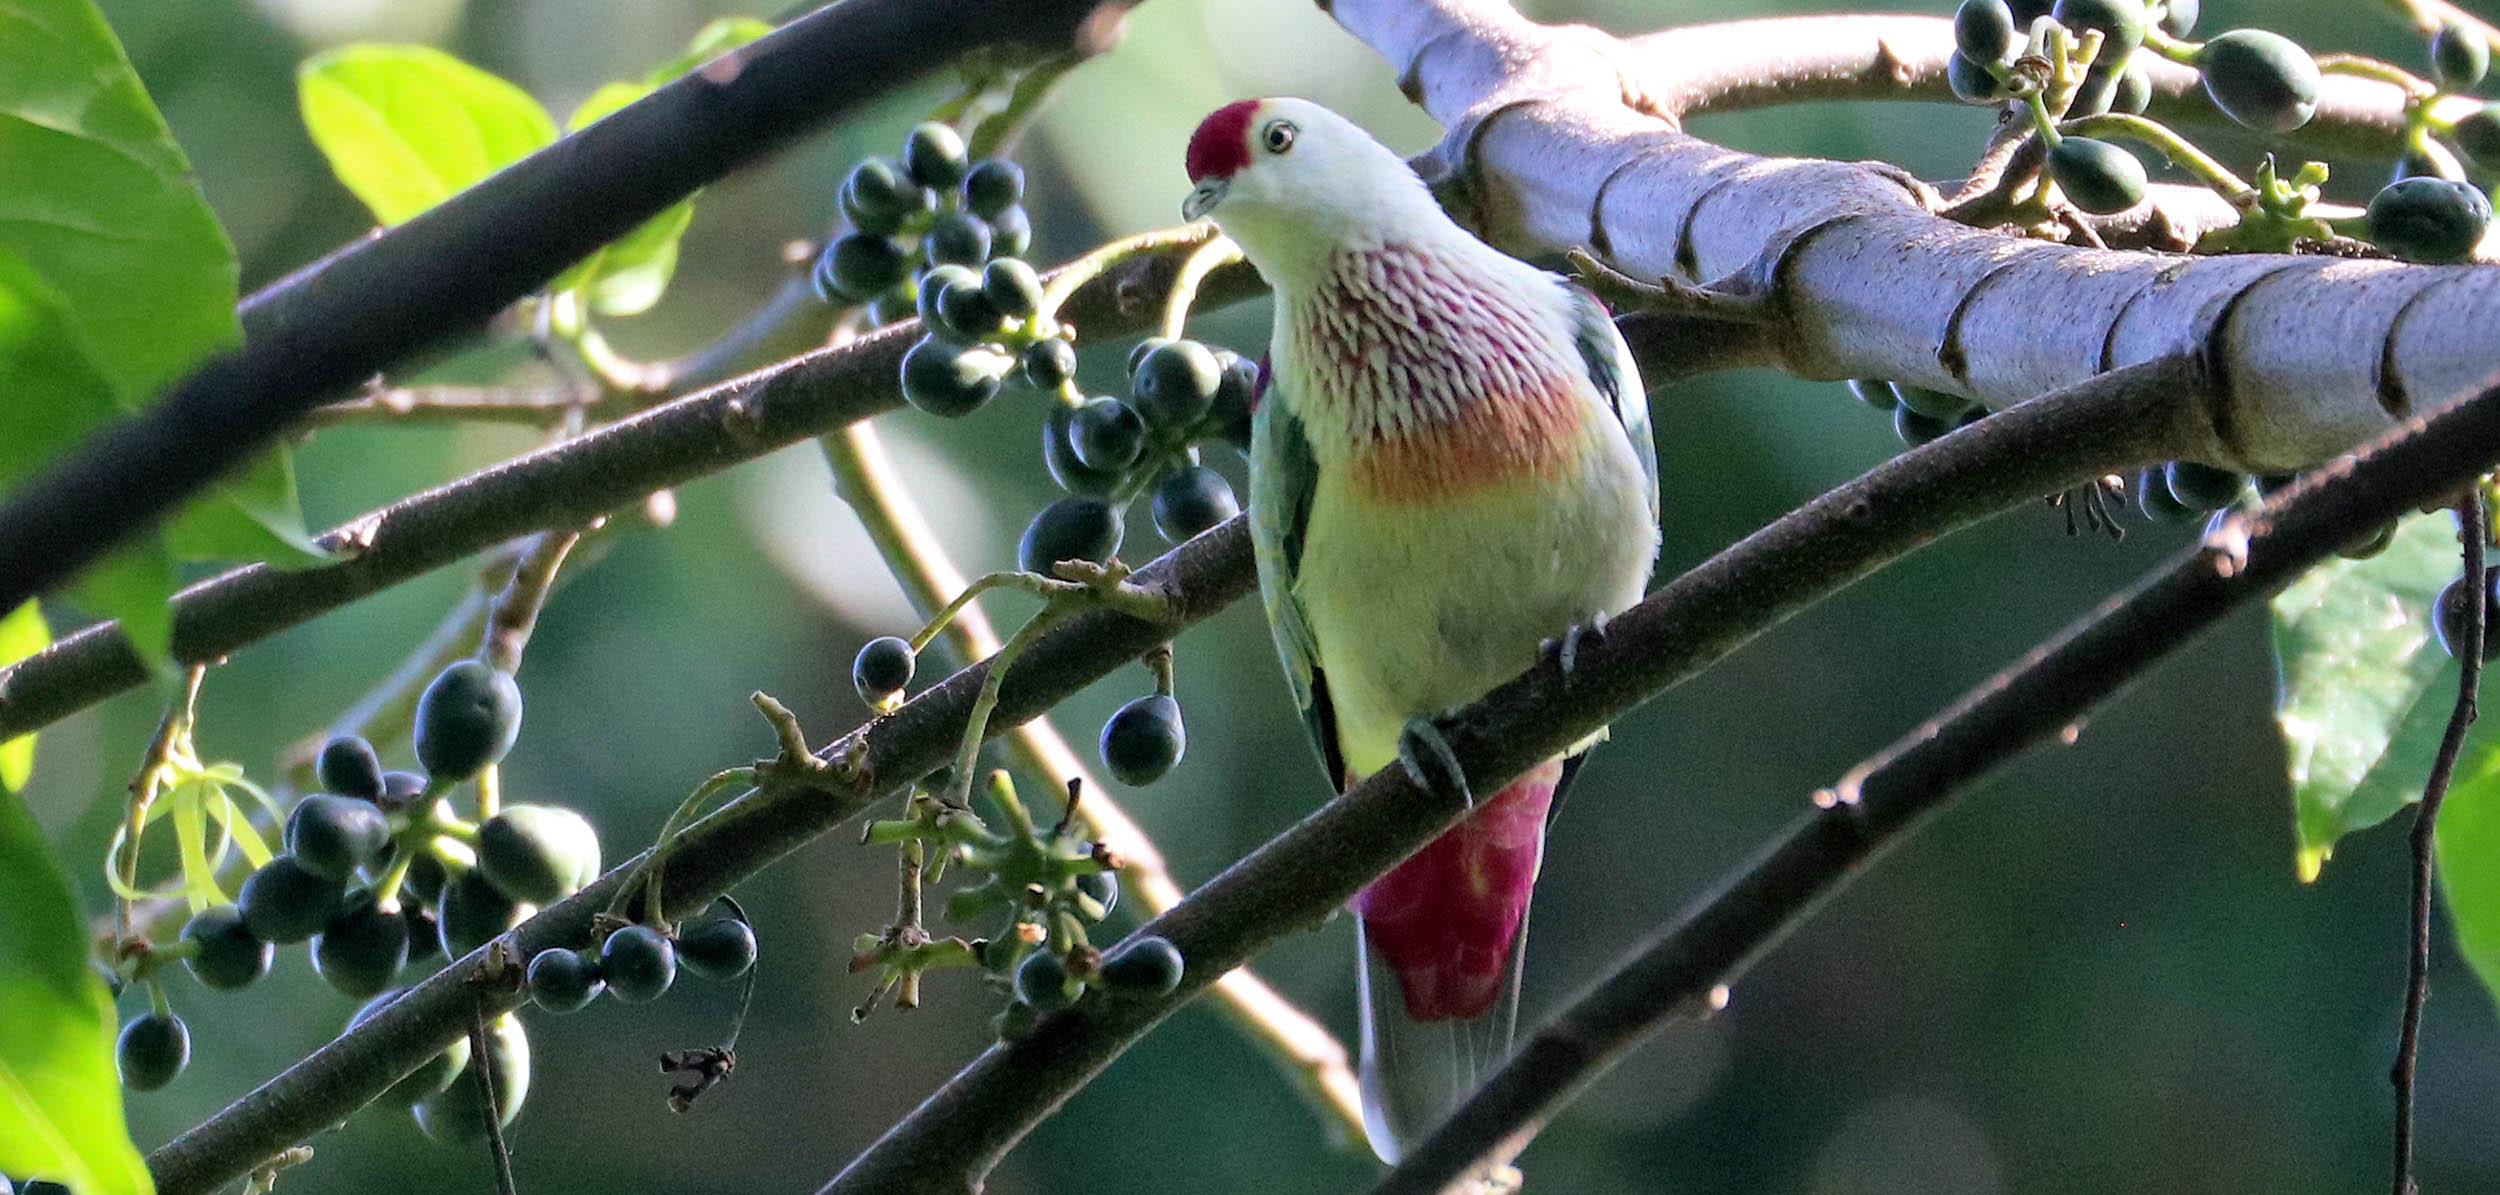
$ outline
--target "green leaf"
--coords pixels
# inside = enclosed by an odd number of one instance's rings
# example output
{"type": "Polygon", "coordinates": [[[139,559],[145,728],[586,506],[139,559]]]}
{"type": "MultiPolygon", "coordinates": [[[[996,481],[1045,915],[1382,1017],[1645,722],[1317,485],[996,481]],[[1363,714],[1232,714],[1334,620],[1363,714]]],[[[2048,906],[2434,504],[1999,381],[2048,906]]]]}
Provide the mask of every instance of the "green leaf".
{"type": "Polygon", "coordinates": [[[21,799],[0,793],[0,1173],[64,1180],[83,1195],[135,1195],[153,1191],[152,1181],[127,1129],[113,1055],[115,1027],[112,1002],[99,978],[86,966],[86,933],[64,875],[21,799]]]}
{"type": "MultiPolygon", "coordinates": [[[[681,238],[693,219],[692,197],[671,207],[571,269],[550,286],[553,292],[580,290],[593,310],[604,315],[623,316],[643,313],[659,301],[673,274],[681,238]]],[[[749,18],[729,18],[713,21],[698,32],[685,53],[653,70],[639,82],[612,82],[597,89],[566,121],[567,131],[578,131],[717,56],[771,32],[771,24],[749,18]]]]}
{"type": "MultiPolygon", "coordinates": [[[[240,342],[235,308],[237,269],[232,248],[189,173],[189,166],[110,31],[89,0],[0,0],[0,247],[15,253],[62,298],[74,340],[112,381],[114,396],[132,402],[152,395],[210,353],[240,342]]],[[[9,420],[24,405],[11,396],[9,420]]]]}
{"type": "MultiPolygon", "coordinates": [[[[2488,717],[2477,724],[2459,761],[2450,792],[2441,807],[2435,831],[2436,870],[2459,951],[2475,972],[2487,992],[2500,999],[2500,728],[2488,717]]],[[[2426,754],[2419,762],[2425,771],[2429,762],[2426,754]]]]}
{"type": "Polygon", "coordinates": [[[136,651],[161,677],[171,675],[172,610],[168,598],[179,586],[178,569],[162,537],[145,537],[109,554],[79,577],[70,590],[70,599],[93,614],[118,621],[136,651]]]}
{"type": "Polygon", "coordinates": [[[342,558],[319,544],[302,523],[291,456],[282,448],[262,456],[238,475],[219,484],[216,498],[189,505],[168,524],[166,538],[178,560],[262,559],[280,568],[317,566],[342,558]]]}
{"type": "MultiPolygon", "coordinates": [[[[49,629],[36,602],[30,600],[0,619],[0,668],[42,651],[51,641],[49,629]]],[[[22,791],[29,780],[35,756],[36,736],[30,732],[0,743],[0,790],[11,792],[22,791]]]]}
{"type": "Polygon", "coordinates": [[[2450,662],[2432,640],[2430,608],[2438,593],[2459,571],[2454,527],[2443,514],[2405,519],[2389,549],[2366,561],[2334,561],[2320,566],[2272,600],[2271,607],[2280,686],[2276,717],[2287,747],[2296,818],[2297,872],[2304,881],[2314,879],[2343,834],[2378,823],[2417,795],[2422,768],[2445,720],[2446,700],[2424,701],[2450,662]]]}
{"type": "Polygon", "coordinates": [[[402,222],[555,140],[556,128],[543,106],[513,84],[431,47],[362,44],[339,47],[311,57],[298,69],[299,100],[306,127],[340,180],[387,226],[402,222]]]}

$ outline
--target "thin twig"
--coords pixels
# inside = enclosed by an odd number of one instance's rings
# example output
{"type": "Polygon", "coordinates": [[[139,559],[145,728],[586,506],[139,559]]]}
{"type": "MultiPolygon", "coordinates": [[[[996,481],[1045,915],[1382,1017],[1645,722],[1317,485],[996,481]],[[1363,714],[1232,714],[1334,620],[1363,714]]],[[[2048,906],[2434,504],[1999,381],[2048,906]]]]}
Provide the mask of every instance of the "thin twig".
{"type": "Polygon", "coordinates": [[[470,1030],[471,1058],[470,1068],[480,1095],[486,1142],[495,1178],[498,1195],[517,1195],[517,1187],[512,1170],[510,1152],[504,1139],[493,1064],[492,1041],[488,1028],[487,999],[481,994],[473,1006],[473,1018],[470,1030]]]}
{"type": "Polygon", "coordinates": [[[1403,1161],[1375,1193],[1451,1192],[1473,1175],[1516,1156],[1548,1116],[1665,1021],[1705,1001],[1891,845],[1966,787],[2032,744],[2053,736],[2235,608],[2262,600],[2370,529],[2446,494],[2500,460],[2500,386],[2408,421],[2357,458],[2338,458],[2250,513],[2234,515],[2185,556],[2058,636],[1846,775],[1776,843],[1581,993],[1403,1161]]]}
{"type": "Polygon", "coordinates": [[[479,653],[489,666],[506,673],[517,671],[521,656],[567,555],[583,536],[580,531],[550,531],[539,535],[522,557],[505,589],[495,598],[479,653]]]}
{"type": "Polygon", "coordinates": [[[2453,649],[2460,668],[2454,707],[2428,775],[2409,836],[2412,855],[2407,981],[2397,1056],[2390,1075],[2395,1097],[2393,1141],[2393,1195],[2413,1195],[2418,1190],[2413,1172],[2416,1080],[2420,1025],[2428,994],[2437,815],[2446,796],[2468,730],[2477,717],[2477,698],[2489,618],[2484,560],[2488,531],[2481,485],[2470,486],[2454,506],[2461,545],[2463,587],[2467,596],[2462,627],[2453,649]]]}

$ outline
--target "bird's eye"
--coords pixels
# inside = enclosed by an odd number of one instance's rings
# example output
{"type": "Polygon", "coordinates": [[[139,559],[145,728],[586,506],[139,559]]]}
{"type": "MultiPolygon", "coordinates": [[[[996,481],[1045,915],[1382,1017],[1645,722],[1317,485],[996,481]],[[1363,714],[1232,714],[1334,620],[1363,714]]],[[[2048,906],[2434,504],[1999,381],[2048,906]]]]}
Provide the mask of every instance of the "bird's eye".
{"type": "Polygon", "coordinates": [[[1265,125],[1261,132],[1262,141],[1267,151],[1273,154],[1281,154],[1289,150],[1294,143],[1297,128],[1291,123],[1284,120],[1274,120],[1265,125]]]}

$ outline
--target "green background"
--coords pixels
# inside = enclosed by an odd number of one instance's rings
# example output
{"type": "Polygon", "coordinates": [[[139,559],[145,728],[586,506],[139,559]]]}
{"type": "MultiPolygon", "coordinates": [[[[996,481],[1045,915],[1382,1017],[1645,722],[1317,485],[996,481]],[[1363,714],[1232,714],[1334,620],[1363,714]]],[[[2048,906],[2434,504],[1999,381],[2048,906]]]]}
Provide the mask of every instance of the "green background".
{"type": "MultiPolygon", "coordinates": [[[[2298,885],[2262,611],[2250,610],[2148,676],[2061,746],[2029,755],[1901,847],[1737,984],[1727,1013],[1668,1030],[1582,1097],[1523,1159],[1535,1190],[1593,1192],[2349,1191],[2384,1186],[2405,898],[2403,838],[2387,827],[2345,841],[2317,885],[2298,885]]],[[[1827,602],[1620,722],[1554,830],[1531,943],[1530,1016],[1561,998],[1742,860],[1839,774],[2183,544],[2186,529],[2137,523],[2123,544],[2065,536],[2063,516],[2040,505],[1949,539],[1827,602]]],[[[558,594],[522,668],[530,719],[505,771],[507,798],[578,805],[621,858],[706,774],[772,749],[745,695],[773,692],[821,739],[863,716],[846,671],[858,643],[911,622],[808,448],[687,487],[674,530],[631,532],[558,594]]],[[[844,970],[851,938],[889,916],[891,859],[836,832],[739,890],[763,936],[763,972],[736,1076],[683,1116],[668,1113],[656,1053],[718,1040],[731,1013],[731,989],[690,981],[659,1004],[529,1018],[537,1078],[511,1142],[523,1191],[811,1190],[980,1047],[993,1002],[962,974],[938,977],[923,1010],[848,1023],[869,984],[844,970]]],[[[517,81],[556,111],[672,55],[707,18],[754,11],[678,0],[108,1],[104,5],[239,248],[247,291],[362,232],[369,217],[329,175],[294,111],[295,61],[343,40],[429,41],[517,81]]],[[[1078,71],[1025,147],[1040,262],[1176,217],[1181,142],[1202,111],[1242,94],[1301,93],[1347,110],[1409,153],[1436,131],[1395,95],[1391,70],[1309,6],[1242,0],[1154,0],[1117,52],[1078,71]]],[[[1317,1123],[1267,1061],[1203,1008],[1177,1015],[1044,1126],[992,1177],[993,1192],[1345,1190],[1373,1173],[1363,1157],[1322,1148],[1317,1123]]],[[[1655,394],[1667,526],[1661,573],[1678,571],[1895,451],[1887,422],[1831,386],[1747,371],[1655,394]]],[[[1190,757],[1160,786],[1120,793],[1187,882],[1205,878],[1324,796],[1253,607],[1242,605],[1181,641],[1179,690],[1192,724],[1190,757]]],[[[822,234],[846,163],[894,148],[933,87],[706,192],[668,297],[648,316],[606,325],[625,350],[655,358],[701,345],[777,284],[781,243],[822,234]]],[[[267,776],[269,760],[395,665],[469,580],[454,568],[243,652],[207,682],[199,746],[267,776]]],[[[143,1149],[202,1119],[334,1033],[354,1006],[318,981],[298,948],[252,991],[215,994],[179,976],[172,997],[197,1034],[195,1065],[169,1089],[129,1100],[143,1149]]],[[[970,421],[894,416],[880,425],[967,570],[1006,567],[1021,523],[1051,492],[1034,451],[1040,404],[1015,391],[970,421]]],[[[2500,1023],[2442,933],[2425,1038],[2420,1158],[2428,1191],[2500,1189],[2500,1023]]],[[[107,907],[99,866],[119,793],[159,712],[156,696],[129,695],[47,733],[30,799],[94,912],[107,907]]],[[[532,432],[358,428],[320,432],[297,457],[308,523],[321,527],[529,447],[532,432]]],[[[1698,121],[1694,132],[1758,151],[1896,160],[1931,178],[1957,174],[1986,130],[1986,114],[1950,108],[1820,105],[1698,121]]],[[[372,1109],[313,1142],[318,1158],[282,1177],[288,1193],[489,1188],[482,1151],[432,1147],[401,1114],[372,1109]]],[[[2392,16],[2350,0],[2207,4],[2205,31],[2258,19],[2311,45],[2415,61],[2420,50],[2392,16]]],[[[1352,1028],[1352,933],[1342,919],[1280,946],[1259,969],[1344,1033],[1352,1028]]],[[[1683,3],[1536,7],[1618,31],[1819,5],[1683,3]]],[[[1063,706],[1062,726],[1080,742],[1148,679],[1129,669],[1063,706]]],[[[1255,351],[1267,316],[1257,304],[1203,320],[1208,338],[1255,351]]],[[[2384,177],[2375,162],[2341,169],[2347,200],[2384,177]]],[[[1110,352],[1088,356],[1092,384],[1109,386],[1110,352]]],[[[1129,555],[1159,547],[1138,517],[1129,555]]]]}

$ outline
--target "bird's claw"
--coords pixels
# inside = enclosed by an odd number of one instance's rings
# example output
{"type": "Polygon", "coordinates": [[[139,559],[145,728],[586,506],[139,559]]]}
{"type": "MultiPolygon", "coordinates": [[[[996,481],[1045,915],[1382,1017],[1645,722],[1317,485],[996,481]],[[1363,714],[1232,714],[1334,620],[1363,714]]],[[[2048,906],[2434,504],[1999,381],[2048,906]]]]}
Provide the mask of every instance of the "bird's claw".
{"type": "Polygon", "coordinates": [[[1575,670],[1580,649],[1584,646],[1595,646],[1604,642],[1608,618],[1603,611],[1594,614],[1588,622],[1570,627],[1558,638],[1548,638],[1541,643],[1541,648],[1554,657],[1559,671],[1564,680],[1568,681],[1575,670]]]}
{"type": "Polygon", "coordinates": [[[1408,721],[1401,733],[1398,746],[1398,760],[1420,788],[1433,795],[1473,810],[1475,802],[1463,768],[1446,738],[1429,718],[1416,718],[1408,721]]]}

